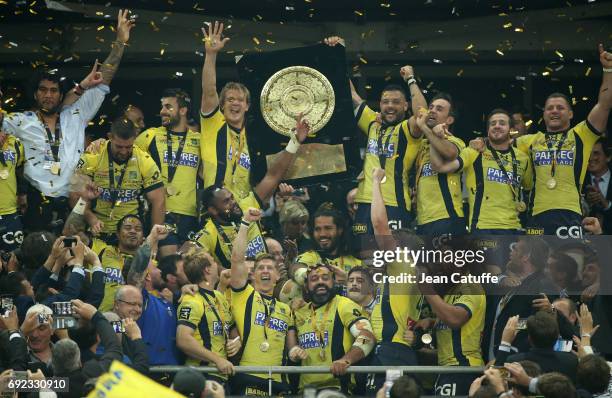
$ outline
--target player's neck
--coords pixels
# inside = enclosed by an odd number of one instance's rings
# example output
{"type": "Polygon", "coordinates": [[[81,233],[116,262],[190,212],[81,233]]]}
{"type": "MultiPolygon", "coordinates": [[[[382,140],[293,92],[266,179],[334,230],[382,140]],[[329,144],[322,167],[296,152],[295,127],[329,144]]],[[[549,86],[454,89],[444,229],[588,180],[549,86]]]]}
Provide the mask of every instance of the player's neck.
{"type": "Polygon", "coordinates": [[[118,247],[118,252],[130,255],[134,255],[136,252],[137,248],[135,249],[130,248],[122,245],[120,241],[118,247]]]}
{"type": "Polygon", "coordinates": [[[176,125],[168,127],[167,129],[169,132],[178,133],[186,133],[188,129],[188,126],[186,121],[184,120],[180,120],[176,125]]]}
{"type": "Polygon", "coordinates": [[[58,112],[53,111],[49,111],[41,109],[38,109],[38,113],[45,123],[46,124],[54,124],[56,123],[59,116],[58,112]]]}
{"type": "Polygon", "coordinates": [[[273,296],[274,290],[274,286],[268,289],[264,288],[260,286],[257,286],[256,291],[263,295],[268,296],[273,296]]]}
{"type": "Polygon", "coordinates": [[[490,146],[494,149],[498,151],[507,151],[510,147],[510,143],[507,141],[506,141],[502,143],[496,143],[490,140],[489,139],[490,146]]]}
{"type": "Polygon", "coordinates": [[[240,132],[242,129],[244,125],[244,117],[243,119],[236,121],[227,121],[228,125],[234,130],[238,132],[240,132]]]}
{"type": "Polygon", "coordinates": [[[211,283],[206,280],[204,280],[198,284],[198,287],[208,291],[210,292],[214,291],[214,284],[211,283]]]}

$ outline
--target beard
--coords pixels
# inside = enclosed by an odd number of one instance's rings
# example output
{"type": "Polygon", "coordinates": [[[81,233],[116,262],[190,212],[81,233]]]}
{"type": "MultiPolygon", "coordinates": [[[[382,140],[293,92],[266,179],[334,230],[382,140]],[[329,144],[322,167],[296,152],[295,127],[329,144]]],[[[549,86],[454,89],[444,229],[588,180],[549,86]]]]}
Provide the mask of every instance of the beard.
{"type": "Polygon", "coordinates": [[[241,210],[240,209],[237,211],[233,209],[227,209],[229,210],[224,210],[219,212],[219,217],[223,222],[230,223],[238,223],[241,221],[243,214],[241,210]]]}
{"type": "Polygon", "coordinates": [[[326,285],[320,284],[316,285],[310,295],[312,303],[318,306],[322,305],[326,303],[333,297],[331,291],[326,285]],[[315,292],[321,287],[325,287],[325,293],[319,293],[315,292]]]}
{"type": "Polygon", "coordinates": [[[173,130],[180,122],[180,118],[177,116],[169,116],[169,120],[164,124],[162,121],[162,124],[165,128],[169,130],[173,130]]]}

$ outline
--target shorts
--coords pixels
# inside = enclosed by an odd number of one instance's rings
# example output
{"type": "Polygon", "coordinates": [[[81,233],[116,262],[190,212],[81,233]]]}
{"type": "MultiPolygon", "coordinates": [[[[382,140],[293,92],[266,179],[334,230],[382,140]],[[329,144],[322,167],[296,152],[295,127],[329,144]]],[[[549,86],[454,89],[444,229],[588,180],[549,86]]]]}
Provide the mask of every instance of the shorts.
{"type": "Polygon", "coordinates": [[[582,224],[582,215],[573,211],[561,209],[555,209],[540,213],[531,217],[527,225],[526,231],[527,235],[555,235],[561,239],[574,238],[581,239],[583,235],[582,224]]]}
{"type": "MultiPolygon", "coordinates": [[[[371,219],[371,204],[367,203],[358,203],[358,205],[353,226],[353,235],[357,236],[362,235],[374,235],[371,219]]],[[[409,228],[412,218],[411,213],[408,211],[399,207],[391,206],[385,206],[386,208],[389,225],[390,229],[395,230],[406,228],[409,228]]]]}
{"type": "MultiPolygon", "coordinates": [[[[414,366],[418,365],[416,353],[413,349],[403,344],[392,342],[384,342],[377,345],[376,347],[370,364],[373,366],[414,366]]],[[[377,373],[373,375],[370,375],[370,379],[368,383],[368,391],[374,394],[382,387],[386,378],[386,373],[377,373]]]]}
{"type": "Polygon", "coordinates": [[[24,236],[23,231],[23,227],[20,214],[15,213],[0,216],[0,249],[7,252],[12,251],[21,246],[24,236]]]}
{"type": "Polygon", "coordinates": [[[164,239],[159,242],[159,247],[171,245],[181,246],[184,242],[188,240],[192,234],[199,231],[199,225],[197,217],[184,215],[175,213],[167,213],[164,220],[165,224],[169,224],[176,227],[176,231],[172,232],[164,239]]]}
{"type": "Polygon", "coordinates": [[[451,218],[443,219],[420,225],[417,226],[417,233],[418,235],[435,237],[445,235],[458,236],[465,235],[467,232],[464,218],[456,217],[458,218],[451,218]]]}

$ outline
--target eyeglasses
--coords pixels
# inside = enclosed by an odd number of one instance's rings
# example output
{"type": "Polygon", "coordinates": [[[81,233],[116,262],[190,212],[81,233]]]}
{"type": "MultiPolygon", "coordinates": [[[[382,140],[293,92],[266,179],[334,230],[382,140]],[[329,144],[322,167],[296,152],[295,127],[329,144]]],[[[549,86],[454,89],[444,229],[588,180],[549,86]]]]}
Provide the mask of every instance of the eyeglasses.
{"type": "Polygon", "coordinates": [[[143,304],[141,303],[135,302],[131,302],[119,299],[116,300],[122,302],[131,306],[135,306],[141,308],[143,307],[143,304]]]}

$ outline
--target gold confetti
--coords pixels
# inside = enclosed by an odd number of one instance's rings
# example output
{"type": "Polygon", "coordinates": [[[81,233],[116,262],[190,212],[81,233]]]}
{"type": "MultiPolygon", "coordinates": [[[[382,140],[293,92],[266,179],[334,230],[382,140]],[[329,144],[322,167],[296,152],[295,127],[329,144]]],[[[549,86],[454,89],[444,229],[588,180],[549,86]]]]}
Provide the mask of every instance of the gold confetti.
{"type": "Polygon", "coordinates": [[[506,29],[508,29],[512,27],[514,25],[510,22],[507,23],[502,26],[506,29]]]}
{"type": "Polygon", "coordinates": [[[391,4],[389,3],[381,3],[380,6],[386,8],[390,8],[391,4]]]}
{"type": "Polygon", "coordinates": [[[160,51],[160,55],[163,55],[165,51],[165,48],[162,48],[160,51]]]}
{"type": "Polygon", "coordinates": [[[513,30],[516,32],[522,33],[524,30],[524,29],[520,27],[517,27],[513,30]]]}
{"type": "Polygon", "coordinates": [[[354,13],[359,16],[363,16],[364,15],[363,12],[359,11],[360,10],[355,10],[354,13]]]}
{"type": "Polygon", "coordinates": [[[155,30],[155,32],[159,31],[159,29],[156,25],[154,21],[150,21],[150,25],[154,32],[155,30]]]}
{"type": "Polygon", "coordinates": [[[260,44],[260,42],[258,38],[257,37],[253,37],[252,39],[255,44],[258,45],[260,44]]]}
{"type": "Polygon", "coordinates": [[[560,51],[556,50],[555,51],[556,55],[560,57],[560,58],[564,58],[564,56],[560,51]]]}
{"type": "Polygon", "coordinates": [[[573,94],[573,86],[571,85],[569,85],[568,88],[570,94],[573,94]]]}
{"type": "Polygon", "coordinates": [[[572,97],[572,105],[576,105],[577,103],[577,101],[575,97],[572,97]]]}
{"type": "Polygon", "coordinates": [[[464,70],[462,69],[460,69],[457,73],[456,75],[459,77],[461,77],[463,74],[464,70]]]}
{"type": "Polygon", "coordinates": [[[106,26],[102,25],[98,27],[97,30],[98,31],[100,31],[104,29],[105,27],[106,26]]]}
{"type": "Polygon", "coordinates": [[[360,60],[363,64],[367,64],[368,62],[365,58],[361,57],[359,58],[360,60]]]}
{"type": "Polygon", "coordinates": [[[528,127],[533,123],[533,120],[529,119],[531,120],[528,120],[525,122],[525,126],[528,127]]]}
{"type": "Polygon", "coordinates": [[[371,90],[372,88],[372,86],[370,85],[366,85],[365,87],[367,90],[371,90]]]}
{"type": "Polygon", "coordinates": [[[550,74],[550,72],[548,71],[543,71],[542,74],[542,76],[549,76],[550,74]]]}
{"type": "Polygon", "coordinates": [[[269,39],[266,39],[266,42],[270,44],[276,44],[276,42],[269,39]]]}
{"type": "Polygon", "coordinates": [[[499,49],[497,49],[496,52],[498,54],[501,56],[504,56],[504,53],[499,49]]]}
{"type": "Polygon", "coordinates": [[[584,101],[588,101],[589,99],[589,97],[582,97],[583,102],[584,101]]]}
{"type": "Polygon", "coordinates": [[[467,51],[468,51],[474,48],[474,44],[470,43],[465,49],[467,51]]]}
{"type": "Polygon", "coordinates": [[[591,71],[591,67],[588,67],[585,73],[585,76],[589,76],[591,71]]]}

